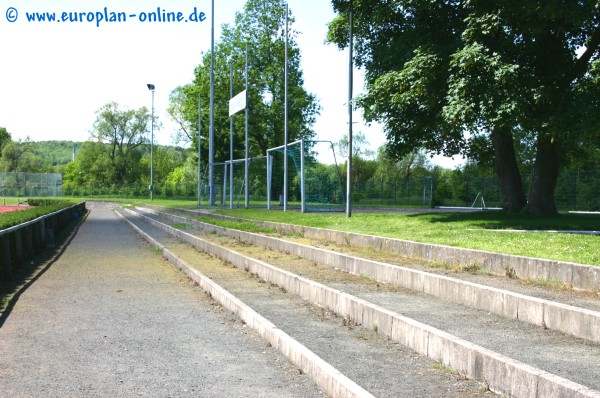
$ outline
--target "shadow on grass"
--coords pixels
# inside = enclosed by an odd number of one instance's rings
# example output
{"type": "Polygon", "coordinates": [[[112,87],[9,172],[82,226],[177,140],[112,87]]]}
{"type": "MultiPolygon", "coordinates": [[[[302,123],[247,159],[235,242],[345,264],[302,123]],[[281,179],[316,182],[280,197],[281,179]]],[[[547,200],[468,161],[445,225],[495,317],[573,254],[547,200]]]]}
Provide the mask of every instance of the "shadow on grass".
{"type": "Polygon", "coordinates": [[[0,329],[8,318],[22,294],[31,286],[59,259],[66,249],[87,217],[89,211],[75,223],[74,223],[56,238],[55,247],[54,249],[47,248],[33,258],[26,260],[22,266],[16,269],[10,280],[0,280],[0,329]]]}
{"type": "Polygon", "coordinates": [[[411,214],[406,216],[420,220],[418,221],[433,223],[448,223],[463,224],[471,227],[489,229],[512,229],[535,230],[600,230],[600,215],[580,214],[560,214],[553,216],[543,216],[523,215],[505,212],[506,211],[482,211],[478,212],[461,212],[433,213],[411,214]]]}

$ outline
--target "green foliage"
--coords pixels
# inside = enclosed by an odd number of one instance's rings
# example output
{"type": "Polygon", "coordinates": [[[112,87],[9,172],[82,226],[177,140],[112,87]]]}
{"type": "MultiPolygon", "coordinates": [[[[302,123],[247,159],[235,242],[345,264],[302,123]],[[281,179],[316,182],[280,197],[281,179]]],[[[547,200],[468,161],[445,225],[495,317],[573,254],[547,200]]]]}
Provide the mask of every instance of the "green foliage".
{"type": "Polygon", "coordinates": [[[5,158],[0,160],[0,168],[4,171],[24,171],[38,173],[62,173],[67,165],[72,159],[72,151],[74,146],[78,147],[82,144],[71,141],[31,141],[27,139],[24,141],[10,141],[10,135],[6,136],[2,136],[2,128],[0,128],[0,151],[5,147],[5,158]],[[3,141],[3,137],[8,138],[3,141]]]}
{"type": "Polygon", "coordinates": [[[9,172],[35,172],[42,169],[42,162],[41,158],[32,153],[32,144],[28,137],[26,140],[12,141],[5,141],[1,148],[0,167],[0,171],[9,172]]]}
{"type": "Polygon", "coordinates": [[[5,127],[0,127],[0,151],[1,149],[5,143],[10,142],[12,139],[11,135],[7,130],[5,127]]]}
{"type": "Polygon", "coordinates": [[[555,210],[553,194],[561,164],[590,144],[598,148],[600,76],[600,33],[598,26],[600,11],[596,2],[531,0],[494,2],[407,0],[394,1],[372,0],[331,0],[339,15],[329,26],[328,40],[343,48],[348,45],[348,11],[353,7],[356,63],[366,69],[367,91],[358,102],[364,109],[367,120],[383,122],[388,141],[388,152],[398,158],[419,148],[450,156],[461,154],[487,162],[494,158],[507,206],[517,207],[525,202],[516,158],[522,157],[520,164],[532,164],[532,176],[527,211],[552,214],[555,210]],[[514,145],[520,151],[517,157],[512,154],[514,145]]]}
{"type": "MultiPolygon", "coordinates": [[[[215,54],[206,53],[196,70],[194,82],[174,90],[171,94],[171,105],[169,109],[171,116],[180,126],[179,136],[193,141],[193,146],[197,152],[198,101],[201,105],[202,137],[208,137],[210,89],[210,63],[214,54],[215,111],[214,119],[215,133],[214,137],[215,161],[229,160],[229,126],[228,103],[230,95],[230,64],[233,68],[234,95],[245,89],[245,49],[248,44],[249,60],[249,87],[248,96],[250,114],[249,123],[249,156],[263,156],[267,149],[284,144],[284,56],[285,2],[281,0],[248,0],[243,11],[237,14],[234,25],[223,25],[221,39],[215,46],[215,54]]],[[[301,138],[308,139],[315,135],[311,128],[319,111],[316,98],[304,89],[303,75],[300,66],[300,53],[296,39],[298,32],[293,30],[293,18],[290,11],[290,28],[288,79],[289,100],[288,129],[290,143],[301,138]]],[[[234,117],[234,159],[244,158],[244,144],[245,121],[242,112],[234,117]]],[[[208,140],[202,140],[202,152],[207,154],[208,140]]],[[[208,156],[202,155],[203,162],[208,161],[208,156]]]]}
{"type": "Polygon", "coordinates": [[[98,165],[104,170],[103,177],[104,183],[115,184],[129,183],[138,180],[141,174],[140,161],[142,154],[137,148],[149,142],[149,132],[151,125],[151,116],[145,106],[136,110],[130,109],[123,109],[116,102],[110,102],[98,110],[92,133],[97,145],[93,148],[97,153],[98,165]],[[98,145],[103,143],[107,145],[98,145]]]}
{"type": "Polygon", "coordinates": [[[73,201],[45,199],[35,200],[32,199],[28,202],[35,207],[24,210],[5,213],[0,213],[0,230],[8,228],[29,221],[33,220],[46,214],[50,213],[72,206],[78,202],[73,201]]]}

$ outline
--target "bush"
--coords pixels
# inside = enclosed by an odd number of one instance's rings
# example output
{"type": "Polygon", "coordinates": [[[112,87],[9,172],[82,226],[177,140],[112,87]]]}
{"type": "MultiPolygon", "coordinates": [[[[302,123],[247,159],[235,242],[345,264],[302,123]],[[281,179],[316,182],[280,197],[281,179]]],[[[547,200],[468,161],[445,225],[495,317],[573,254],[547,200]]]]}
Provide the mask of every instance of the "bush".
{"type": "Polygon", "coordinates": [[[36,206],[25,210],[6,213],[0,213],[0,230],[5,229],[33,220],[46,214],[54,212],[74,205],[78,202],[65,200],[41,199],[32,199],[27,202],[32,206],[36,206]]]}

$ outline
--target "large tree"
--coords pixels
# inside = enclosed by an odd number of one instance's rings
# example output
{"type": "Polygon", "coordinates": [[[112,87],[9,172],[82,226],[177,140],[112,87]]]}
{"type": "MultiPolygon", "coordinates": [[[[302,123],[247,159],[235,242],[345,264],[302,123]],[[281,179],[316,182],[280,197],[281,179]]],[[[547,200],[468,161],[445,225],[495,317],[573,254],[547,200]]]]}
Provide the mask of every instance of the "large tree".
{"type": "Polygon", "coordinates": [[[598,91],[600,31],[600,3],[596,1],[560,0],[510,0],[495,2],[480,0],[396,0],[332,0],[333,7],[340,14],[330,25],[329,40],[343,47],[348,45],[348,12],[352,6],[355,23],[357,64],[366,70],[366,93],[359,102],[368,120],[384,122],[389,152],[399,157],[418,148],[451,156],[461,154],[477,158],[491,153],[500,182],[505,208],[540,214],[555,213],[554,191],[561,165],[600,128],[598,98],[593,94],[598,91]],[[534,148],[533,172],[527,201],[519,168],[519,154],[514,148],[524,144],[534,148]]]}
{"type": "Polygon", "coordinates": [[[11,135],[5,127],[0,127],[0,151],[4,144],[11,141],[12,139],[11,135]]]}
{"type": "Polygon", "coordinates": [[[148,132],[150,127],[151,116],[145,107],[137,109],[123,109],[118,103],[110,102],[98,110],[91,135],[96,142],[106,144],[94,147],[106,151],[106,155],[110,161],[110,174],[106,177],[111,179],[104,184],[119,184],[136,181],[139,176],[139,166],[142,153],[138,150],[141,145],[149,143],[150,139],[148,132]]]}
{"type": "MultiPolygon", "coordinates": [[[[249,148],[250,156],[264,156],[267,149],[284,144],[284,116],[285,0],[248,0],[243,11],[236,14],[234,26],[223,24],[220,41],[215,45],[214,54],[205,53],[201,63],[196,69],[194,81],[171,92],[169,114],[180,126],[179,137],[192,141],[197,149],[198,100],[202,110],[202,137],[208,138],[209,130],[210,73],[211,59],[214,55],[215,107],[214,132],[215,161],[229,160],[229,124],[228,105],[230,94],[230,64],[233,68],[234,78],[234,95],[245,89],[245,50],[247,44],[249,55],[249,148]]],[[[307,139],[314,136],[312,129],[319,107],[315,96],[304,89],[303,73],[300,67],[300,52],[296,39],[298,32],[293,30],[294,19],[290,10],[289,18],[290,34],[288,53],[288,99],[289,103],[288,124],[289,142],[303,138],[307,139]]],[[[234,159],[244,158],[244,133],[245,129],[243,112],[234,116],[234,159]]],[[[202,148],[208,148],[208,140],[202,140],[202,148]]]]}
{"type": "Polygon", "coordinates": [[[32,143],[28,136],[25,140],[11,141],[13,140],[8,139],[3,142],[1,147],[0,170],[6,172],[47,172],[47,169],[44,168],[42,159],[34,154],[32,150],[32,143]]]}

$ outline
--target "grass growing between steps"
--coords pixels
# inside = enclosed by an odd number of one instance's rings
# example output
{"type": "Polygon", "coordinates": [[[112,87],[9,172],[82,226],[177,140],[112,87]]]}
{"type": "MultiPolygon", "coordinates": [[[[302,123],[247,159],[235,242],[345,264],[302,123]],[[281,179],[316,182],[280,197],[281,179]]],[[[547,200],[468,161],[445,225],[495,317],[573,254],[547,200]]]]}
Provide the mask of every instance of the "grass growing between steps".
{"type": "MultiPolygon", "coordinates": [[[[553,217],[522,216],[499,211],[464,213],[465,212],[408,214],[398,213],[356,213],[350,219],[339,213],[308,213],[273,211],[258,209],[236,209],[234,210],[218,210],[220,214],[254,220],[270,221],[382,236],[426,243],[430,243],[502,253],[594,265],[600,265],[600,236],[547,232],[507,232],[511,230],[600,230],[600,215],[561,214],[553,217]]],[[[237,229],[244,229],[239,224],[237,229]]]]}

